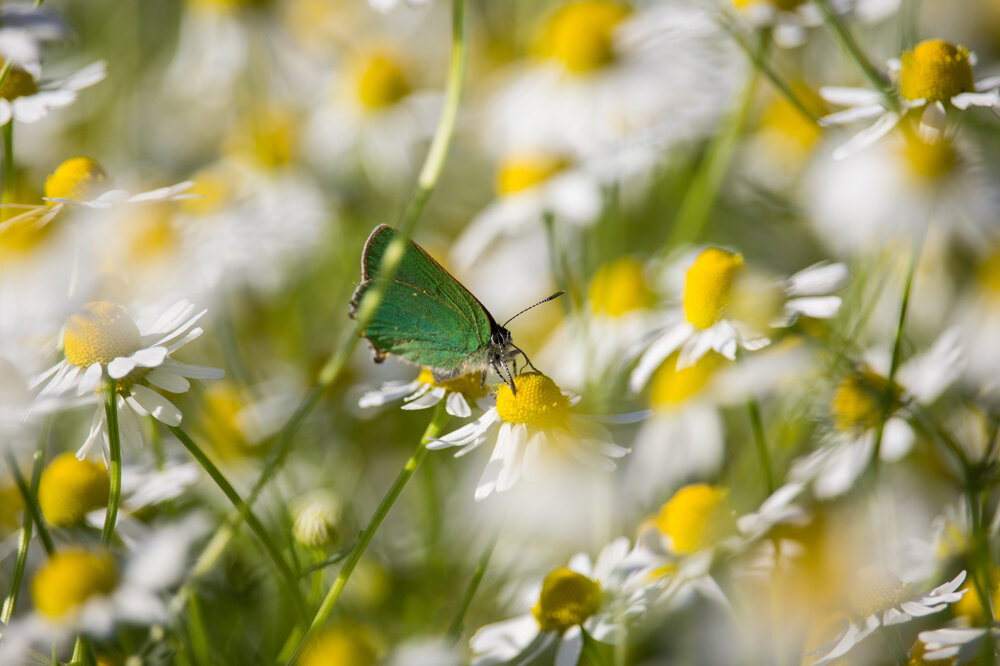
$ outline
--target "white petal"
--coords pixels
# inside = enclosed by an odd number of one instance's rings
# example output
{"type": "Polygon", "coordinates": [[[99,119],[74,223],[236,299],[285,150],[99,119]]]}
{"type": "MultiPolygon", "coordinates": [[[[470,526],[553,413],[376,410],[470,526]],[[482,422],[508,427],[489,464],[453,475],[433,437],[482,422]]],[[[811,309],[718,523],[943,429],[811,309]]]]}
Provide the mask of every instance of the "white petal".
{"type": "Polygon", "coordinates": [[[899,116],[893,113],[886,113],[872,125],[858,133],[843,145],[837,148],[832,155],[835,160],[843,159],[869,146],[892,130],[899,123],[899,116]]]}
{"type": "Polygon", "coordinates": [[[927,143],[933,143],[938,141],[942,138],[947,122],[946,110],[944,106],[941,102],[934,102],[926,105],[922,114],[918,129],[918,133],[921,139],[927,143]]]}
{"type": "Polygon", "coordinates": [[[1000,90],[995,89],[985,92],[978,92],[962,93],[950,99],[952,105],[959,109],[964,110],[971,106],[982,107],[995,107],[1000,105],[1000,90]]]}
{"type": "Polygon", "coordinates": [[[564,632],[558,648],[555,660],[555,666],[577,666],[583,647],[583,637],[582,632],[579,626],[574,626],[564,632]]]}
{"type": "Polygon", "coordinates": [[[823,319],[833,318],[838,312],[842,302],[842,298],[835,296],[826,296],[824,297],[808,297],[792,299],[786,302],[785,307],[792,312],[814,318],[823,319]]]}
{"type": "Polygon", "coordinates": [[[408,400],[401,408],[404,410],[420,410],[428,408],[438,404],[445,395],[446,391],[440,387],[431,387],[427,391],[408,400]]]}
{"type": "Polygon", "coordinates": [[[883,433],[883,437],[879,452],[880,459],[889,462],[894,462],[904,457],[912,448],[915,438],[913,431],[909,425],[902,419],[892,418],[886,422],[883,433]]]}
{"type": "Polygon", "coordinates": [[[788,278],[786,284],[786,293],[789,297],[826,295],[845,286],[849,280],[849,271],[843,263],[834,263],[820,262],[795,273],[788,278]]]}
{"type": "Polygon", "coordinates": [[[156,346],[150,348],[142,349],[134,353],[135,364],[140,367],[150,368],[159,366],[163,363],[167,355],[167,348],[160,346],[156,346]]]}
{"type": "Polygon", "coordinates": [[[453,416],[460,418],[466,418],[472,415],[471,409],[468,403],[462,394],[457,392],[452,392],[448,394],[446,401],[446,411],[453,416]]]}
{"type": "Polygon", "coordinates": [[[641,391],[648,382],[651,376],[667,357],[675,351],[691,336],[693,329],[687,322],[681,322],[669,329],[648,348],[640,359],[630,378],[630,387],[635,392],[641,391]]]}
{"type": "Polygon", "coordinates": [[[852,106],[872,104],[882,99],[881,93],[872,89],[851,87],[826,86],[819,88],[819,94],[825,101],[842,106],[852,106]]]}
{"type": "Polygon", "coordinates": [[[886,113],[885,108],[880,104],[873,104],[864,106],[858,106],[824,116],[819,121],[822,126],[831,126],[847,124],[857,121],[878,117],[886,113]]]}
{"type": "Polygon", "coordinates": [[[113,379],[120,379],[128,375],[136,366],[135,354],[125,357],[117,357],[108,363],[108,374],[113,379]]]}
{"type": "Polygon", "coordinates": [[[150,383],[166,391],[173,393],[182,393],[188,391],[190,387],[190,382],[182,376],[166,371],[161,368],[155,368],[146,375],[146,380],[150,383]]]}
{"type": "Polygon", "coordinates": [[[100,363],[92,363],[83,374],[78,386],[77,395],[83,395],[93,392],[100,384],[101,379],[103,375],[103,371],[100,363]]]}
{"type": "Polygon", "coordinates": [[[158,420],[170,426],[180,426],[182,415],[179,409],[163,396],[149,388],[140,385],[136,385],[129,389],[135,401],[151,415],[158,420]]]}
{"type": "Polygon", "coordinates": [[[412,393],[423,385],[421,382],[405,381],[396,380],[384,383],[381,388],[374,390],[365,392],[358,401],[359,406],[364,408],[381,406],[389,402],[397,400],[412,393]]]}

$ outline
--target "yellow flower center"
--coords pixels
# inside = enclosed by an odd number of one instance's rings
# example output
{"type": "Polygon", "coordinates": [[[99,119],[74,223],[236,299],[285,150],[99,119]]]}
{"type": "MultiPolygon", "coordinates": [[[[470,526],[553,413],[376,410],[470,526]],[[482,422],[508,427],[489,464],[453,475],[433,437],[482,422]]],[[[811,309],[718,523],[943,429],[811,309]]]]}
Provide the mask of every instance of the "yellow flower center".
{"type": "MultiPolygon", "coordinates": [[[[836,428],[845,432],[861,432],[877,427],[883,417],[887,412],[887,398],[888,380],[880,375],[869,370],[863,370],[852,373],[839,384],[832,399],[831,410],[836,428]]],[[[890,410],[895,408],[899,394],[898,387],[890,397],[890,410]]]]}
{"type": "Polygon", "coordinates": [[[482,374],[478,372],[469,373],[452,380],[438,382],[434,378],[431,370],[423,368],[419,374],[417,380],[422,383],[432,386],[444,388],[447,391],[461,394],[469,400],[475,400],[486,396],[487,392],[482,386],[482,374]]]}
{"type": "Polygon", "coordinates": [[[141,347],[141,336],[138,328],[123,306],[106,301],[97,301],[85,304],[79,311],[68,317],[65,327],[64,342],[64,351],[67,359],[70,363],[79,367],[88,367],[95,363],[107,364],[115,358],[129,356],[141,347]]]}
{"type": "Polygon", "coordinates": [[[55,526],[64,527],[75,525],[82,522],[87,513],[106,506],[109,498],[109,472],[104,466],[87,460],[78,460],[73,453],[64,453],[53,460],[42,473],[39,484],[38,499],[42,512],[47,522],[55,526]]]}
{"type": "Polygon", "coordinates": [[[326,631],[317,638],[304,652],[300,662],[304,666],[373,666],[376,662],[376,654],[371,646],[358,632],[341,628],[326,631]]]}
{"type": "Polygon", "coordinates": [[[920,179],[927,181],[936,181],[952,172],[958,162],[958,154],[952,142],[945,137],[929,142],[925,141],[915,134],[908,133],[905,148],[905,155],[906,161],[912,173],[920,179]]]}
{"type": "Polygon", "coordinates": [[[194,184],[187,192],[197,196],[181,200],[180,205],[185,212],[198,215],[208,215],[220,211],[232,199],[234,186],[232,180],[220,168],[206,168],[193,175],[194,184]]]}
{"type": "Polygon", "coordinates": [[[978,267],[977,274],[978,280],[981,285],[996,296],[1000,297],[1000,251],[994,253],[978,267]]]}
{"type": "Polygon", "coordinates": [[[561,632],[574,626],[581,624],[599,609],[602,598],[602,591],[599,583],[581,574],[566,568],[559,568],[548,574],[544,580],[538,601],[531,610],[542,632],[554,631],[561,632]]]}
{"type": "Polygon", "coordinates": [[[285,109],[271,108],[256,111],[246,120],[236,126],[227,138],[227,148],[234,153],[248,157],[261,166],[272,169],[286,165],[292,161],[294,148],[298,140],[296,119],[285,109]]]}
{"type": "Polygon", "coordinates": [[[410,92],[411,88],[403,69],[397,61],[386,53],[378,53],[357,65],[357,96],[365,108],[372,110],[377,110],[396,104],[410,92]]]}
{"type": "Polygon", "coordinates": [[[878,567],[864,567],[859,571],[851,588],[848,592],[848,600],[851,612],[859,618],[865,618],[871,615],[895,607],[910,597],[908,587],[892,574],[878,567]]]}
{"type": "MultiPolygon", "coordinates": [[[[965,592],[961,599],[952,606],[956,615],[971,618],[975,624],[980,624],[984,619],[983,606],[978,593],[976,585],[970,584],[965,588],[965,592]]],[[[993,614],[995,618],[1000,612],[1000,576],[1000,569],[994,567],[992,574],[993,586],[991,593],[993,604],[993,614]]]]}
{"type": "Polygon", "coordinates": [[[655,521],[659,530],[671,539],[674,552],[684,555],[691,554],[710,546],[732,531],[734,523],[727,490],[703,484],[693,484],[682,488],[666,503],[662,507],[655,521]]]}
{"type": "Polygon", "coordinates": [[[150,203],[134,209],[134,215],[125,221],[128,238],[127,246],[128,250],[127,256],[133,261],[139,264],[171,256],[180,244],[181,239],[175,225],[171,206],[165,203],[150,203]]]}
{"type": "Polygon", "coordinates": [[[8,100],[12,100],[18,97],[32,95],[37,92],[37,85],[32,75],[20,67],[14,66],[10,68],[6,79],[0,87],[0,97],[8,100]]]}
{"type": "Polygon", "coordinates": [[[710,328],[719,319],[730,300],[734,278],[743,266],[743,256],[718,248],[706,248],[696,259],[686,273],[683,297],[683,306],[686,320],[697,328],[704,329],[710,328]]]}
{"type": "MultiPolygon", "coordinates": [[[[775,143],[774,149],[788,155],[791,159],[801,159],[817,144],[822,135],[822,131],[818,123],[807,116],[783,95],[775,97],[763,114],[761,125],[770,131],[765,135],[771,143],[775,143]]],[[[791,86],[796,95],[817,117],[826,115],[828,111],[826,104],[812,88],[800,81],[794,81],[791,86]]]]}
{"type": "Polygon", "coordinates": [[[245,405],[245,401],[237,386],[230,381],[222,380],[208,385],[202,393],[204,405],[203,415],[198,425],[198,430],[209,443],[215,452],[225,459],[245,457],[253,451],[240,424],[240,415],[245,405]]]}
{"type": "Polygon", "coordinates": [[[561,155],[538,153],[524,153],[509,156],[500,163],[497,169],[495,187],[499,196],[506,196],[521,192],[547,180],[554,175],[569,167],[569,161],[561,155]]]}
{"type": "Polygon", "coordinates": [[[532,372],[519,375],[513,379],[517,391],[516,395],[505,383],[499,387],[496,397],[496,407],[498,414],[503,421],[510,423],[522,423],[548,429],[564,426],[570,413],[569,399],[549,377],[537,372],[532,372]]]}
{"type": "Polygon", "coordinates": [[[662,408],[674,407],[699,393],[707,384],[715,371],[722,363],[724,357],[711,351],[692,364],[680,370],[676,369],[679,353],[675,352],[666,359],[653,376],[651,381],[650,400],[654,406],[662,408]]]}
{"type": "Polygon", "coordinates": [[[551,17],[542,34],[539,50],[541,56],[559,61],[570,71],[577,73],[588,73],[611,64],[615,59],[614,31],[618,25],[630,15],[631,9],[628,5],[610,0],[579,0],[563,6],[551,17]]]}
{"type": "Polygon", "coordinates": [[[949,100],[958,94],[975,90],[968,50],[962,46],[957,46],[940,39],[922,41],[911,51],[904,52],[901,57],[901,67],[899,75],[899,91],[904,98],[910,100],[924,99],[929,103],[949,100]]]}
{"type": "Polygon", "coordinates": [[[67,160],[58,166],[45,181],[45,197],[70,199],[76,201],[85,201],[96,197],[106,190],[110,184],[106,173],[99,163],[88,157],[75,157],[67,160]]]}
{"type": "Polygon", "coordinates": [[[110,553],[104,552],[97,553],[78,549],[70,549],[55,553],[36,574],[31,583],[32,597],[36,608],[45,615],[54,618],[61,617],[93,596],[109,594],[114,588],[116,583],[116,572],[115,565],[110,553]]]}
{"type": "Polygon", "coordinates": [[[599,268],[592,279],[589,290],[589,297],[594,313],[604,312],[613,317],[619,317],[634,310],[651,307],[655,302],[655,296],[648,286],[643,275],[642,265],[632,257],[623,257],[599,268]]]}

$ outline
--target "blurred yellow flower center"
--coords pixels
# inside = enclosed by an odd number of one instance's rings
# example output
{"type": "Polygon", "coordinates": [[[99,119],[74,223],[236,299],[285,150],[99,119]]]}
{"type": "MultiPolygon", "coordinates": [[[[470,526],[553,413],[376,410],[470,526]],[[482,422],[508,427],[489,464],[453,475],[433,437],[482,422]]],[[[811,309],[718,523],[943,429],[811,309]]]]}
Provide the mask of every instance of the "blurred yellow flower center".
{"type": "Polygon", "coordinates": [[[436,381],[433,376],[432,371],[427,368],[423,368],[419,374],[417,380],[422,383],[443,388],[447,391],[458,393],[469,399],[474,400],[483,397],[487,394],[486,390],[482,387],[482,376],[480,372],[469,373],[461,376],[455,379],[443,381],[436,381]]]}
{"type": "Polygon", "coordinates": [[[128,239],[128,257],[138,264],[163,258],[171,255],[178,248],[181,238],[175,225],[171,205],[164,203],[151,203],[130,209],[131,216],[124,222],[128,239]]]}
{"type": "Polygon", "coordinates": [[[207,168],[193,175],[194,184],[187,192],[197,196],[180,201],[181,208],[186,212],[199,215],[208,215],[219,211],[229,202],[233,193],[233,183],[220,168],[207,168]]]}
{"type": "Polygon", "coordinates": [[[291,113],[283,109],[272,108],[253,112],[246,121],[237,125],[227,138],[228,148],[235,153],[244,155],[261,166],[272,169],[289,164],[293,158],[293,151],[298,139],[297,134],[297,122],[291,113]]]}
{"type": "Polygon", "coordinates": [[[246,456],[252,452],[251,444],[247,439],[241,424],[241,413],[245,405],[245,401],[238,387],[230,381],[222,380],[208,385],[203,392],[204,409],[203,416],[198,425],[198,430],[210,444],[215,452],[224,458],[230,459],[246,456]]]}
{"type": "Polygon", "coordinates": [[[604,312],[613,317],[618,317],[635,310],[651,307],[655,302],[655,296],[648,287],[643,274],[642,265],[632,257],[623,257],[599,268],[592,279],[589,290],[589,298],[594,313],[604,312]]]}
{"type": "Polygon", "coordinates": [[[532,611],[541,631],[553,631],[560,632],[582,623],[600,608],[602,593],[599,583],[581,574],[566,568],[559,568],[548,574],[544,580],[538,602],[533,606],[532,611]]]}
{"type": "Polygon", "coordinates": [[[848,599],[851,612],[859,618],[865,618],[873,614],[893,608],[909,598],[909,587],[888,571],[873,566],[860,569],[848,593],[848,599]]]}
{"type": "Polygon", "coordinates": [[[904,98],[910,100],[925,99],[928,103],[948,100],[961,93],[975,90],[968,50],[964,47],[955,45],[940,39],[922,41],[911,51],[904,52],[901,57],[901,67],[899,75],[899,91],[904,98]]]}
{"type": "MultiPolygon", "coordinates": [[[[107,189],[108,184],[108,176],[99,163],[88,157],[73,157],[60,164],[46,180],[44,189],[45,197],[70,199],[76,201],[85,201],[94,198],[107,189]]],[[[48,203],[53,206],[53,201],[48,203]]]]}
{"type": "MultiPolygon", "coordinates": [[[[984,620],[984,608],[975,584],[970,584],[965,588],[965,592],[961,599],[952,606],[955,615],[971,618],[976,625],[984,620]]],[[[993,616],[997,617],[1000,611],[1000,569],[994,567],[992,573],[993,587],[991,594],[993,605],[993,616]]]]}
{"type": "Polygon", "coordinates": [[[497,170],[495,187],[497,192],[501,197],[521,192],[547,180],[554,175],[568,167],[569,163],[564,157],[552,154],[534,153],[525,153],[509,156],[500,163],[497,170]]]}
{"type": "Polygon", "coordinates": [[[70,363],[79,367],[88,367],[95,363],[107,364],[115,358],[129,356],[141,347],[141,336],[138,328],[123,306],[105,301],[89,302],[67,319],[65,327],[64,348],[66,358],[70,363]]]}
{"type": "Polygon", "coordinates": [[[0,88],[0,98],[12,100],[18,97],[32,95],[37,92],[37,85],[33,76],[22,68],[13,65],[10,69],[6,78],[0,88]]]}
{"type": "Polygon", "coordinates": [[[570,72],[587,73],[609,65],[615,58],[614,30],[631,12],[631,8],[625,4],[608,0],[579,0],[563,6],[550,19],[543,33],[539,50],[542,56],[560,61],[570,72]]]}
{"type": "MultiPolygon", "coordinates": [[[[832,400],[831,409],[835,425],[840,431],[855,432],[876,428],[886,412],[888,380],[880,375],[869,370],[853,372],[839,384],[832,400]]],[[[890,397],[893,408],[898,397],[898,388],[890,397]]]]}
{"type": "Polygon", "coordinates": [[[87,460],[78,460],[73,453],[64,453],[53,460],[44,470],[40,479],[38,493],[38,501],[46,521],[55,526],[63,527],[75,525],[82,522],[88,512],[107,506],[109,495],[109,472],[104,466],[87,460]]]}
{"type": "Polygon", "coordinates": [[[951,173],[958,162],[958,155],[951,141],[943,137],[935,141],[927,142],[917,136],[907,136],[905,147],[905,156],[908,164],[913,174],[922,179],[930,181],[937,180],[951,173]]]}
{"type": "Polygon", "coordinates": [[[985,261],[980,265],[977,271],[977,276],[980,284],[996,296],[1000,296],[1000,251],[993,254],[985,261]]]}
{"type": "Polygon", "coordinates": [[[54,553],[33,578],[31,585],[32,597],[36,608],[45,615],[54,618],[60,617],[86,601],[92,596],[109,594],[114,588],[116,581],[115,564],[109,552],[95,553],[89,551],[69,549],[54,553]]]}
{"type": "Polygon", "coordinates": [[[724,357],[711,351],[692,364],[678,371],[677,366],[679,353],[675,352],[666,359],[653,376],[650,385],[650,399],[653,406],[669,408],[684,402],[701,391],[710,380],[714,372],[722,363],[724,357]]]}
{"type": "Polygon", "coordinates": [[[513,379],[517,391],[515,395],[505,383],[498,388],[496,399],[496,407],[498,414],[503,421],[510,423],[521,423],[546,428],[562,427],[570,414],[569,400],[549,377],[537,372],[520,374],[513,379]]]}
{"type": "Polygon", "coordinates": [[[673,551],[683,555],[691,554],[710,546],[732,531],[734,525],[731,506],[728,497],[728,490],[703,484],[692,484],[682,488],[666,503],[662,507],[655,521],[656,525],[660,531],[671,539],[673,551]]]}
{"type": "Polygon", "coordinates": [[[706,248],[696,259],[686,273],[683,297],[683,308],[687,321],[697,328],[706,329],[715,324],[728,304],[730,299],[734,278],[743,265],[743,256],[717,248],[706,248]]]}
{"type": "MultiPolygon", "coordinates": [[[[807,116],[783,94],[775,97],[766,109],[761,120],[761,127],[769,131],[764,135],[774,150],[779,151],[792,159],[801,159],[817,144],[822,135],[822,131],[818,123],[807,116]]],[[[795,81],[791,86],[796,95],[817,117],[825,115],[828,111],[826,104],[812,88],[800,81],[795,81]]]]}
{"type": "Polygon", "coordinates": [[[761,4],[768,4],[772,5],[778,9],[784,11],[793,11],[803,4],[805,0],[732,0],[733,6],[740,9],[761,4]]]}
{"type": "Polygon", "coordinates": [[[366,640],[357,632],[340,629],[332,629],[323,633],[305,650],[299,663],[303,666],[373,666],[376,662],[376,654],[366,640]]]}
{"type": "Polygon", "coordinates": [[[379,53],[358,65],[357,84],[357,94],[360,101],[366,108],[375,110],[394,105],[409,93],[411,89],[408,81],[401,66],[387,54],[379,53]]]}

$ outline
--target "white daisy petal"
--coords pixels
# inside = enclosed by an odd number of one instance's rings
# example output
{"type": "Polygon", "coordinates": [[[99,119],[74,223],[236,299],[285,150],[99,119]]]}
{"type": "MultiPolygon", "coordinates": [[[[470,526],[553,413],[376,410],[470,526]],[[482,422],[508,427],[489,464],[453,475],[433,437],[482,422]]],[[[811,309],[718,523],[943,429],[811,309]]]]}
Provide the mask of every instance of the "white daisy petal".
{"type": "Polygon", "coordinates": [[[857,152],[871,145],[891,131],[898,124],[900,117],[895,113],[886,113],[871,126],[860,132],[834,151],[832,155],[835,160],[844,159],[857,152]]]}
{"type": "Polygon", "coordinates": [[[446,399],[446,411],[453,416],[460,418],[466,418],[472,415],[471,409],[463,394],[456,392],[450,392],[446,399]]]}
{"type": "Polygon", "coordinates": [[[135,385],[130,388],[131,397],[151,415],[158,420],[170,426],[180,426],[182,415],[179,409],[159,393],[141,385],[135,385]]]}
{"type": "Polygon", "coordinates": [[[555,659],[555,666],[576,666],[582,653],[583,643],[583,637],[582,632],[579,626],[574,626],[565,631],[560,642],[555,659]]]}
{"type": "Polygon", "coordinates": [[[148,382],[162,389],[172,393],[182,393],[188,391],[190,387],[190,382],[182,376],[159,368],[155,368],[144,377],[148,382]]]}
{"type": "Polygon", "coordinates": [[[819,94],[825,101],[842,106],[846,106],[869,105],[878,102],[881,98],[881,93],[872,89],[864,88],[829,86],[824,86],[819,89],[819,94]]]}

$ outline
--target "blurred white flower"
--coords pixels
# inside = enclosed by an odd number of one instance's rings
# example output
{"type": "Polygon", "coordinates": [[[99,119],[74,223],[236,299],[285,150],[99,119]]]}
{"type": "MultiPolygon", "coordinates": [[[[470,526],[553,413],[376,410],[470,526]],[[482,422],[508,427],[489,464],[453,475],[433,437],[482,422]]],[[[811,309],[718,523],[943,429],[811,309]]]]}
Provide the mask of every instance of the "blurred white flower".
{"type": "Polygon", "coordinates": [[[69,27],[63,19],[55,14],[38,7],[38,3],[28,2],[8,2],[0,6],[0,58],[31,73],[36,79],[40,77],[41,42],[63,39],[69,35],[69,27]]]}
{"type": "Polygon", "coordinates": [[[1000,78],[995,77],[974,82],[971,68],[975,59],[965,47],[955,45],[940,39],[930,39],[917,44],[913,50],[904,52],[899,60],[889,61],[889,72],[896,86],[898,110],[888,108],[883,92],[864,88],[828,87],[821,88],[820,93],[826,101],[851,108],[823,117],[822,122],[826,125],[841,125],[864,119],[877,118],[874,124],[860,132],[833,153],[834,159],[842,159],[874,143],[895,128],[907,112],[922,108],[919,124],[919,137],[928,143],[939,139],[945,130],[947,108],[965,110],[972,106],[991,107],[1000,110],[1000,78]]]}
{"type": "Polygon", "coordinates": [[[369,5],[376,10],[384,13],[390,11],[403,4],[410,8],[419,8],[429,5],[431,0],[367,0],[369,5]]]}

